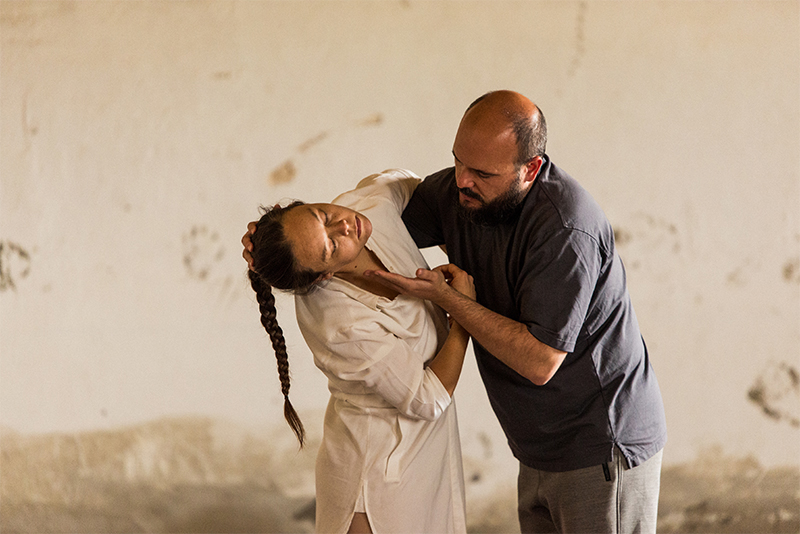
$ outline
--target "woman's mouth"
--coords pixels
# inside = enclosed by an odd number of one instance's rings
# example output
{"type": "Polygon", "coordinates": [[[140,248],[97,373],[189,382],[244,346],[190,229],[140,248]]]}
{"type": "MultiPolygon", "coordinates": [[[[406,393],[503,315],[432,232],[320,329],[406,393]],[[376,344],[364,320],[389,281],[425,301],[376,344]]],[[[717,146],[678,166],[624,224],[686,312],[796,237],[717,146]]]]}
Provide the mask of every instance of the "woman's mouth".
{"type": "Polygon", "coordinates": [[[362,231],[362,227],[361,222],[358,216],[356,214],[355,219],[356,224],[357,238],[359,238],[360,239],[362,231]]]}

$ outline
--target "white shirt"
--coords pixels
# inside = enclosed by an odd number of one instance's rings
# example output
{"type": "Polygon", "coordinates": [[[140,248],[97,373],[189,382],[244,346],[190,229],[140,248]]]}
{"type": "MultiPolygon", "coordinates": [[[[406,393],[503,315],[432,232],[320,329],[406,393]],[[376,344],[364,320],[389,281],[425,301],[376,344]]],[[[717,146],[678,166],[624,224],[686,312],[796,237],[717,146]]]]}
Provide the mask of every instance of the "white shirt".
{"type": "MultiPolygon", "coordinates": [[[[335,276],[309,295],[296,297],[297,321],[319,369],[328,377],[331,396],[326,413],[323,438],[316,462],[316,532],[347,532],[357,501],[362,501],[373,532],[466,533],[463,472],[455,406],[440,380],[424,364],[436,354],[447,336],[447,321],[443,312],[432,303],[401,295],[392,300],[372,294],[335,276]]],[[[332,202],[355,210],[371,219],[373,232],[366,244],[389,271],[413,277],[417,268],[429,268],[399,217],[420,179],[409,171],[394,169],[363,179],[354,190],[341,195],[332,202]]]]}

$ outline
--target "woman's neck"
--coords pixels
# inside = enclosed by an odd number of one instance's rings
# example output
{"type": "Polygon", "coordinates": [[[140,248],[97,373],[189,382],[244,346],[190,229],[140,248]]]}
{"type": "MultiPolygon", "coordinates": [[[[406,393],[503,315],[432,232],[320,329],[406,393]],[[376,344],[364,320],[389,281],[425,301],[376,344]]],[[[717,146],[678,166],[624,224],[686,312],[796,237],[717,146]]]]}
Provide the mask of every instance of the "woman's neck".
{"type": "Polygon", "coordinates": [[[346,271],[341,271],[335,274],[336,277],[347,281],[368,292],[393,300],[399,293],[371,279],[366,279],[363,274],[367,270],[387,270],[375,253],[365,247],[359,258],[353,267],[353,270],[346,271]]]}

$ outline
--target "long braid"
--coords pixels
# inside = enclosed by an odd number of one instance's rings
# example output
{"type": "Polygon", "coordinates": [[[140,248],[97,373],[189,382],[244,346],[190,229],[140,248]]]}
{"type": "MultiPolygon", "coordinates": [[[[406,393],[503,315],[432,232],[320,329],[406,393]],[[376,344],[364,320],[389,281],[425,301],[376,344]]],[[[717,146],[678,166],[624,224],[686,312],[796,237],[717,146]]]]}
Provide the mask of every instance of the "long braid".
{"type": "Polygon", "coordinates": [[[305,432],[301,420],[289,400],[290,379],[288,358],[285,341],[282,330],[277,321],[275,299],[272,293],[271,286],[264,282],[256,272],[250,270],[248,274],[252,287],[256,294],[261,314],[261,323],[270,337],[276,357],[279,376],[281,384],[281,389],[284,396],[284,417],[297,437],[301,448],[304,446],[305,432]]]}

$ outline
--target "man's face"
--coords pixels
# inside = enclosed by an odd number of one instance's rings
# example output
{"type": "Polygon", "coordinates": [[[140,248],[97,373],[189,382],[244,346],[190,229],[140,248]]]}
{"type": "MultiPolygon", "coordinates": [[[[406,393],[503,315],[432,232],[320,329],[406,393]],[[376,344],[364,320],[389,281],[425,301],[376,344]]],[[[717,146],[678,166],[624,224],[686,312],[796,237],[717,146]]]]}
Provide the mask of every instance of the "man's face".
{"type": "Polygon", "coordinates": [[[471,126],[463,120],[456,136],[453,148],[456,184],[459,190],[459,201],[460,211],[467,219],[483,224],[495,224],[509,219],[531,185],[522,181],[522,175],[526,168],[516,166],[517,150],[515,135],[509,127],[500,130],[471,126]]]}

